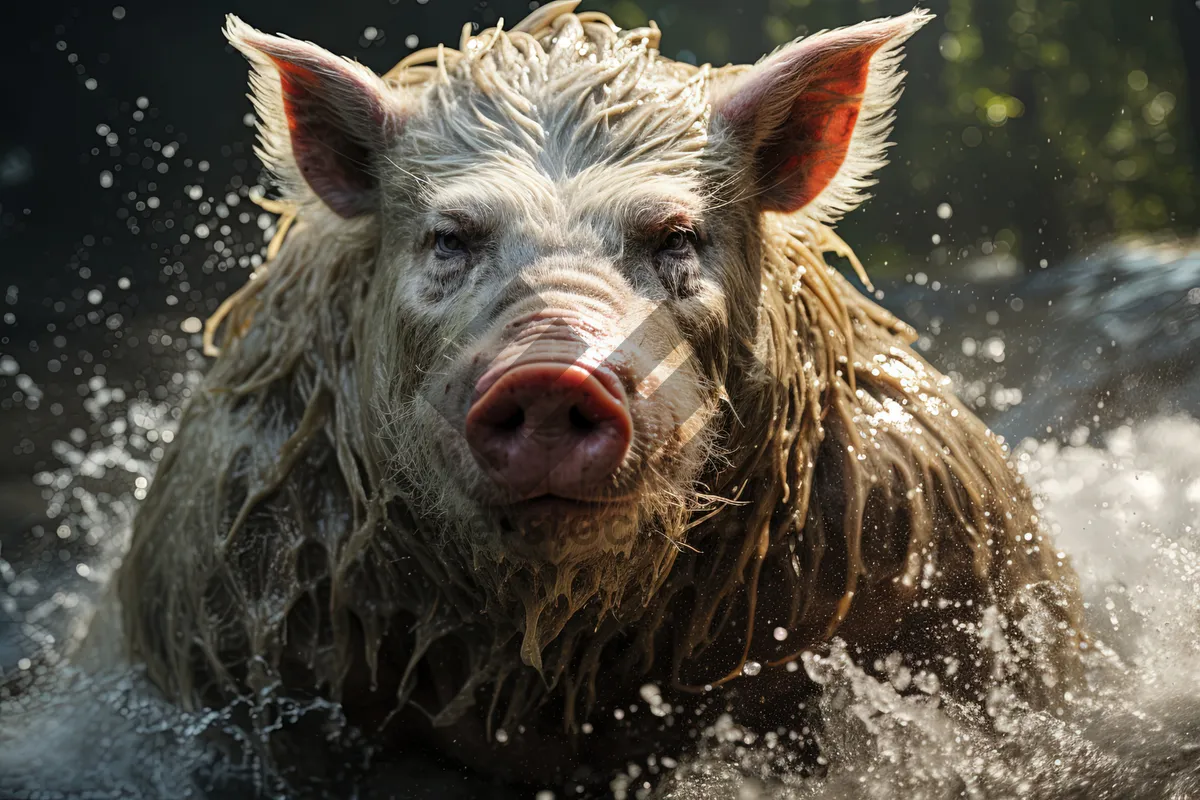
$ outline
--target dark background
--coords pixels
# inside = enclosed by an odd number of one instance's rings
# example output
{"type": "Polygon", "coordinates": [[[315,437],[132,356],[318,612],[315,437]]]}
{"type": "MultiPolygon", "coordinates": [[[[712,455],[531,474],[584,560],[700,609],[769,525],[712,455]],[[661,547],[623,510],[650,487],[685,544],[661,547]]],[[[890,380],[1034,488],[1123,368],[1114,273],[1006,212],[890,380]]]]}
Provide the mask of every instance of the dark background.
{"type": "MultiPolygon", "coordinates": [[[[931,256],[932,232],[941,233],[944,252],[932,256],[949,269],[987,241],[1032,263],[1058,259],[1108,234],[1133,230],[1194,229],[1200,220],[1194,169],[1200,138],[1191,108],[1200,107],[1200,8],[1191,0],[926,0],[939,17],[910,44],[907,66],[912,74],[898,121],[894,159],[872,204],[847,224],[877,272],[931,256]],[[945,201],[954,217],[943,222],[935,213],[945,201]]],[[[335,2],[200,0],[193,2],[7,2],[0,24],[0,275],[7,279],[60,278],[86,236],[117,239],[129,222],[117,216],[123,191],[146,193],[145,157],[171,163],[157,181],[164,210],[185,211],[184,185],[199,178],[183,162],[206,160],[213,164],[204,186],[219,188],[233,173],[252,179],[244,65],[219,34],[226,11],[258,27],[308,39],[384,71],[409,51],[405,38],[415,34],[420,46],[456,41],[462,21],[493,25],[501,15],[513,24],[534,5],[520,0],[342,0],[335,2]],[[143,144],[145,139],[180,143],[173,159],[160,159],[143,144]],[[149,101],[136,138],[124,130],[140,96],[149,101]],[[101,123],[117,130],[117,150],[95,132],[101,123]],[[98,175],[121,165],[110,190],[101,189],[98,175]]],[[[664,54],[690,60],[749,61],[798,34],[910,9],[913,0],[752,0],[748,2],[622,0],[584,3],[583,8],[609,11],[626,26],[653,18],[665,29],[664,54]]]]}
{"type": "MultiPolygon", "coordinates": [[[[78,445],[92,438],[106,418],[83,407],[102,387],[119,387],[127,399],[166,400],[201,361],[195,333],[179,334],[182,319],[203,319],[248,276],[271,223],[247,198],[260,176],[247,119],[246,64],[221,37],[224,13],[233,12],[263,30],[286,32],[386,71],[415,46],[457,42],[462,22],[514,24],[530,10],[526,0],[345,0],[322,2],[228,0],[88,2],[6,0],[0,12],[0,371],[0,539],[41,519],[46,502],[29,477],[58,464],[49,443],[75,430],[78,445]]],[[[1194,234],[1200,219],[1195,165],[1200,148],[1200,8],[1190,0],[926,0],[939,17],[908,45],[909,86],[900,106],[891,163],[873,199],[841,228],[876,277],[953,281],[989,259],[1003,270],[1037,272],[1123,232],[1194,234]]],[[[663,54],[685,60],[750,61],[797,35],[911,9],[913,0],[704,0],[700,2],[622,0],[584,3],[583,9],[607,11],[626,27],[653,18],[664,28],[663,54]]]]}

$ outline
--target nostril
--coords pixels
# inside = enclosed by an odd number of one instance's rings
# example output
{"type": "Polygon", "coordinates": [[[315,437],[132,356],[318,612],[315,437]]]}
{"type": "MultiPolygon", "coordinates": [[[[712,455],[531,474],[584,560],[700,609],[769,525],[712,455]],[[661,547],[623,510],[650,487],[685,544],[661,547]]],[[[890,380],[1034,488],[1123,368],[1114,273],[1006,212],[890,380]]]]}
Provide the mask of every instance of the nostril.
{"type": "Polygon", "coordinates": [[[569,411],[569,421],[572,429],[580,432],[587,433],[593,431],[596,427],[596,422],[588,418],[581,409],[577,405],[573,405],[569,411]]]}
{"type": "Polygon", "coordinates": [[[506,432],[514,432],[520,428],[525,422],[525,412],[523,408],[519,406],[515,406],[511,413],[506,417],[501,419],[497,422],[495,427],[506,432]]]}
{"type": "Polygon", "coordinates": [[[576,365],[534,362],[509,368],[474,398],[464,421],[464,433],[473,455],[506,492],[515,497],[529,498],[548,493],[582,498],[605,492],[610,477],[618,470],[633,440],[633,420],[619,385],[614,392],[595,375],[576,365]]]}

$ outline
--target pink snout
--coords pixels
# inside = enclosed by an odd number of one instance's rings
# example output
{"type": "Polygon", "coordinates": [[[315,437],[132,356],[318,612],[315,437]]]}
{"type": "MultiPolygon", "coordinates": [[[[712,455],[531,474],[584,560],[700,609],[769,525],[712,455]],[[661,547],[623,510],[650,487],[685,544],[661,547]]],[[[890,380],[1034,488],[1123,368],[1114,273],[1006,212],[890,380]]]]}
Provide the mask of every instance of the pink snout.
{"type": "Polygon", "coordinates": [[[506,493],[519,500],[549,495],[578,500],[601,499],[629,449],[633,433],[633,424],[624,393],[616,380],[603,380],[578,364],[543,362],[517,365],[494,377],[487,375],[477,384],[477,396],[467,413],[465,435],[476,458],[506,493]]]}

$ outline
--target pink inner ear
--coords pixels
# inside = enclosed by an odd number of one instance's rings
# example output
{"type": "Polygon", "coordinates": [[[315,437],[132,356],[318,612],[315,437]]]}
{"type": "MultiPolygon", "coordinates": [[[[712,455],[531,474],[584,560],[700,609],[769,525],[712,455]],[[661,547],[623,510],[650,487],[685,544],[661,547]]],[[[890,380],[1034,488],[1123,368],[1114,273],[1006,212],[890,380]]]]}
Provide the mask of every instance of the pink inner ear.
{"type": "Polygon", "coordinates": [[[791,112],[782,130],[770,138],[759,154],[759,163],[765,191],[763,198],[765,206],[773,210],[792,212],[803,208],[819,196],[834,179],[845,161],[859,116],[870,70],[870,60],[887,40],[879,39],[822,56],[808,72],[812,77],[793,101],[791,112]]]}
{"type": "MultiPolygon", "coordinates": [[[[356,140],[346,131],[338,109],[332,108],[321,90],[322,76],[306,67],[289,60],[270,56],[280,75],[283,100],[294,159],[303,177],[313,190],[331,209],[346,219],[371,211],[374,202],[374,180],[369,171],[369,153],[365,143],[356,140]]],[[[383,128],[382,109],[375,108],[372,121],[383,128]]]]}

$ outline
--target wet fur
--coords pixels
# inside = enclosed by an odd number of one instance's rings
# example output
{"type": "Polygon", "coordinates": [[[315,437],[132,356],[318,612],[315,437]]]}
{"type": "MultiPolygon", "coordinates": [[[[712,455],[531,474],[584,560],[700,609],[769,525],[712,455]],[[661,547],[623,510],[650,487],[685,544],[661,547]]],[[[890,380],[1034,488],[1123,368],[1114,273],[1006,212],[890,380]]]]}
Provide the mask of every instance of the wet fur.
{"type": "MultiPolygon", "coordinates": [[[[378,385],[396,382],[363,353],[404,353],[406,343],[380,341],[379,230],[375,217],[343,221],[321,207],[290,167],[270,65],[256,60],[256,101],[264,122],[263,159],[277,172],[297,220],[277,254],[218,315],[222,351],[190,404],[142,509],[118,581],[130,651],[164,692],[185,706],[201,706],[272,686],[343,699],[351,722],[380,726],[391,713],[417,703],[436,728],[469,722],[489,732],[548,714],[572,732],[589,719],[597,698],[659,676],[683,694],[739,680],[747,660],[763,664],[762,692],[774,692],[801,651],[842,636],[866,660],[897,650],[941,670],[951,658],[963,666],[942,682],[946,690],[974,699],[1008,680],[1034,705],[1049,705],[1078,675],[1079,609],[1072,569],[1054,550],[1002,444],[953,396],[947,380],[911,351],[912,331],[850,286],[824,257],[848,251],[824,223],[852,206],[878,160],[899,79],[894,48],[882,54],[855,162],[865,165],[803,215],[752,214],[749,199],[738,197],[724,211],[730,231],[746,231],[744,278],[730,278],[725,336],[680,328],[693,344],[708,402],[700,479],[683,486],[660,481],[637,512],[626,551],[563,566],[502,557],[491,531],[433,513],[455,500],[440,480],[421,483],[412,478],[431,434],[405,447],[405,430],[440,421],[380,406],[378,385]],[[980,630],[990,607],[1007,631],[1005,648],[980,646],[980,630]],[[785,643],[770,635],[776,625],[791,631],[785,643]]],[[[587,121],[536,120],[498,76],[532,52],[555,64],[576,41],[605,52],[642,40],[615,82],[654,68],[673,74],[697,117],[683,121],[633,106],[603,145],[606,165],[692,157],[706,142],[687,139],[693,121],[705,119],[710,69],[670,63],[656,55],[657,29],[616,33],[603,17],[559,11],[506,33],[485,30],[458,51],[443,50],[409,60],[385,79],[440,113],[424,153],[444,171],[465,148],[523,140],[552,162],[563,132],[587,130],[587,121]],[[489,136],[452,92],[467,79],[486,91],[469,97],[512,125],[489,136]],[[462,55],[471,41],[481,42],[492,57],[462,55]]],[[[565,62],[551,91],[589,96],[595,81],[565,62]]],[[[723,165],[731,183],[741,166],[723,165]]]]}

